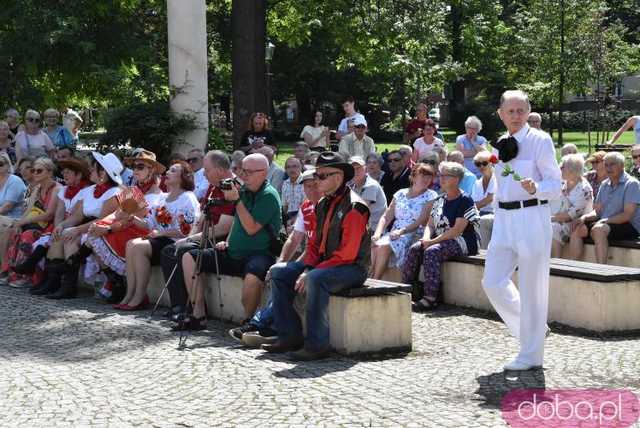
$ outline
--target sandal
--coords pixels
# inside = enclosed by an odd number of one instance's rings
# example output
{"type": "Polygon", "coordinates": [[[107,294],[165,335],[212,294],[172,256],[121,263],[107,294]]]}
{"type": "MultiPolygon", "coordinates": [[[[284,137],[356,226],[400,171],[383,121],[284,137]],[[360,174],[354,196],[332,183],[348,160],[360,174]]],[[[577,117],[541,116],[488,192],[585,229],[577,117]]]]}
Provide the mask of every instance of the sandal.
{"type": "Polygon", "coordinates": [[[422,299],[414,303],[413,303],[412,307],[415,311],[420,312],[430,311],[436,309],[439,305],[440,304],[436,301],[432,301],[428,300],[425,296],[422,299]]]}

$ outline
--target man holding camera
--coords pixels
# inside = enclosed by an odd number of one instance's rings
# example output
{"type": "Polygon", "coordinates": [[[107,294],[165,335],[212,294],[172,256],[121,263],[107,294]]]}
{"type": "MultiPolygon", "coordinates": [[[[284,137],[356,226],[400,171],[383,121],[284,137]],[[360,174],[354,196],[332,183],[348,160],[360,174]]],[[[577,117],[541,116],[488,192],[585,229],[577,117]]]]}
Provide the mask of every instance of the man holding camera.
{"type": "MultiPolygon", "coordinates": [[[[211,222],[210,238],[214,238],[211,232],[215,232],[215,239],[225,239],[229,233],[235,212],[235,207],[233,203],[225,200],[224,195],[220,187],[220,183],[225,180],[233,179],[233,175],[230,169],[230,160],[228,155],[221,151],[215,150],[207,153],[203,160],[203,168],[206,178],[210,184],[207,190],[201,206],[203,213],[208,212],[208,216],[211,222]]],[[[171,309],[167,315],[174,318],[182,314],[187,301],[187,296],[182,269],[182,264],[178,262],[187,251],[199,248],[201,236],[202,224],[206,216],[202,215],[194,228],[191,235],[163,248],[161,258],[161,265],[165,279],[169,281],[168,287],[171,303],[171,309]]],[[[204,297],[202,292],[196,299],[202,306],[204,297]]]]}
{"type": "Polygon", "coordinates": [[[326,357],[330,353],[329,336],[328,303],[330,294],[351,288],[362,286],[366,279],[370,253],[369,210],[366,203],[345,185],[354,177],[354,168],[340,153],[324,152],[319,157],[316,164],[316,177],[318,181],[318,190],[325,195],[316,206],[316,222],[315,233],[308,243],[303,261],[275,266],[271,271],[272,296],[275,328],[278,333],[278,339],[275,343],[262,345],[264,350],[274,353],[281,353],[293,351],[292,358],[299,361],[309,361],[326,357]],[[303,340],[301,320],[292,306],[296,293],[306,291],[305,313],[307,336],[303,340]]]}
{"type": "MultiPolygon", "coordinates": [[[[204,295],[203,286],[195,287],[194,276],[198,254],[202,251],[201,272],[214,273],[219,269],[219,273],[243,277],[242,302],[245,312],[246,318],[251,318],[259,305],[265,277],[275,258],[271,251],[271,246],[282,226],[280,197],[275,189],[266,180],[269,164],[265,156],[260,154],[250,154],[243,159],[241,174],[244,183],[241,188],[237,181],[221,183],[221,187],[225,200],[235,203],[236,210],[230,232],[226,241],[218,242],[214,248],[188,250],[182,257],[182,267],[185,284],[190,297],[194,302],[194,290],[198,290],[197,295],[204,295]]],[[[203,305],[195,304],[193,310],[193,314],[179,325],[177,329],[202,329],[206,324],[206,315],[203,305]]]]}

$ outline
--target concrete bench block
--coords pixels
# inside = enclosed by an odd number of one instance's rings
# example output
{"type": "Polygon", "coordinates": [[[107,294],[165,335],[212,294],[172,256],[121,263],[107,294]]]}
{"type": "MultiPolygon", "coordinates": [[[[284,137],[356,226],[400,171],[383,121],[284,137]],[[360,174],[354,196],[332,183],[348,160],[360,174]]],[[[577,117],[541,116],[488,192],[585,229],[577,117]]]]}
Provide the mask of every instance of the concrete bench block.
{"type": "MultiPolygon", "coordinates": [[[[636,267],[640,266],[640,249],[611,246],[610,245],[608,253],[608,259],[607,264],[617,266],[636,267]]],[[[592,244],[585,244],[584,246],[583,257],[579,260],[592,263],[597,263],[595,255],[595,246],[592,244]]],[[[570,259],[569,252],[569,245],[564,245],[562,253],[562,258],[570,259]]]]}
{"type": "MultiPolygon", "coordinates": [[[[409,352],[412,346],[411,323],[411,307],[410,296],[402,291],[376,296],[347,297],[331,296],[329,306],[330,340],[332,347],[338,352],[344,354],[355,354],[379,352],[409,352]]],[[[241,293],[243,282],[241,278],[221,275],[220,289],[215,275],[207,275],[205,281],[205,296],[209,316],[238,324],[245,319],[244,309],[241,302],[241,293]],[[220,292],[222,297],[222,308],[220,304],[220,292]]],[[[165,282],[160,268],[153,266],[148,292],[150,298],[154,303],[162,291],[165,282]]],[[[166,306],[170,304],[168,292],[161,299],[161,305],[166,306]]],[[[269,289],[263,293],[263,305],[269,293],[269,289]]],[[[297,309],[300,310],[300,302],[297,302],[297,309]]]]}
{"type": "MultiPolygon", "coordinates": [[[[553,321],[573,327],[599,332],[612,331],[623,331],[640,329],[640,311],[636,310],[640,299],[640,281],[599,282],[551,275],[549,286],[549,321],[553,321]]],[[[454,305],[494,311],[481,285],[484,266],[452,261],[445,263],[443,274],[445,302],[454,305]]],[[[514,274],[514,281],[517,286],[517,274],[514,274]]]]}
{"type": "Polygon", "coordinates": [[[331,296],[329,307],[330,341],[333,348],[338,352],[344,354],[354,354],[378,352],[409,352],[412,348],[411,313],[411,302],[410,295],[406,293],[394,293],[388,295],[351,298],[336,296],[331,296]]]}

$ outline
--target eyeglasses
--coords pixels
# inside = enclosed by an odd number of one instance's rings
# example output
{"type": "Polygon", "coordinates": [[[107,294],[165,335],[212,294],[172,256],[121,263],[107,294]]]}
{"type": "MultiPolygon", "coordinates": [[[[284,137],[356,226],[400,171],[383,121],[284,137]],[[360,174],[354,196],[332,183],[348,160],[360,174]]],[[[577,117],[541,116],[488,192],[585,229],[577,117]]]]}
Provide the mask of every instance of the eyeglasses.
{"type": "Polygon", "coordinates": [[[36,123],[40,121],[40,119],[38,118],[30,117],[25,119],[27,120],[25,121],[32,122],[36,122],[36,123]]]}
{"type": "Polygon", "coordinates": [[[244,168],[240,170],[241,174],[248,176],[253,174],[257,172],[264,171],[266,170],[264,169],[259,169],[255,170],[245,169],[244,168]]]}
{"type": "Polygon", "coordinates": [[[318,179],[319,180],[323,181],[330,177],[334,175],[340,174],[340,172],[332,172],[328,173],[314,173],[314,177],[318,179]]]}
{"type": "Polygon", "coordinates": [[[398,162],[402,161],[402,160],[401,156],[400,158],[389,158],[389,161],[392,162],[398,162]]]}
{"type": "Polygon", "coordinates": [[[433,177],[434,174],[428,171],[423,171],[425,172],[420,172],[419,174],[426,177],[433,177]]]}
{"type": "Polygon", "coordinates": [[[479,168],[481,167],[485,167],[490,164],[489,163],[488,161],[483,161],[479,162],[474,162],[475,166],[479,168]]]}
{"type": "Polygon", "coordinates": [[[191,157],[193,158],[189,158],[188,157],[187,162],[191,164],[194,163],[198,162],[201,159],[198,157],[191,157]]]}
{"type": "Polygon", "coordinates": [[[147,165],[143,163],[137,163],[139,164],[134,164],[133,167],[134,170],[143,170],[148,167],[147,166],[147,165]]]}
{"type": "Polygon", "coordinates": [[[40,174],[46,171],[45,169],[41,168],[33,168],[32,171],[34,174],[40,174]]]}
{"type": "Polygon", "coordinates": [[[355,125],[355,128],[360,129],[364,129],[367,127],[364,125],[355,125]]]}

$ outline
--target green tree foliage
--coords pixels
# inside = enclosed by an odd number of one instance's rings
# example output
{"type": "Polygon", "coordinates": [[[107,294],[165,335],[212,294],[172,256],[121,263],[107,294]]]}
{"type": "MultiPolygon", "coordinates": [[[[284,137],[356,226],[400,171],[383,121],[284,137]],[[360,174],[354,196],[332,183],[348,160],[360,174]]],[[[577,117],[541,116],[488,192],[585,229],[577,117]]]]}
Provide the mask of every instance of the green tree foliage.
{"type": "Polygon", "coordinates": [[[0,20],[0,72],[4,76],[0,85],[0,104],[17,106],[22,109],[31,106],[91,106],[121,103],[125,100],[140,100],[153,101],[167,96],[166,71],[166,11],[161,0],[119,0],[99,1],[79,0],[72,2],[53,0],[4,0],[0,20]]]}

